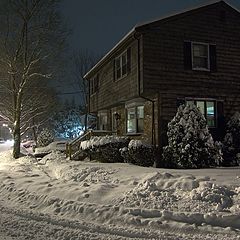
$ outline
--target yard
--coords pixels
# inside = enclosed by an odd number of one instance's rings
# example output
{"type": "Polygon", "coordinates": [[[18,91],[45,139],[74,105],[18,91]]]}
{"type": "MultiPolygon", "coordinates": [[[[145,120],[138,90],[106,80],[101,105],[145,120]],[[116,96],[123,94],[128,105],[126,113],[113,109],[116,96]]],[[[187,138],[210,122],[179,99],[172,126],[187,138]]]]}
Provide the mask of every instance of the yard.
{"type": "Polygon", "coordinates": [[[240,168],[227,168],[192,170],[179,170],[146,168],[123,163],[102,163],[85,161],[81,162],[66,160],[64,153],[54,152],[37,161],[32,157],[26,156],[16,160],[12,159],[9,151],[5,151],[1,153],[0,172],[0,233],[1,239],[135,239],[239,239],[240,221],[240,168]]]}

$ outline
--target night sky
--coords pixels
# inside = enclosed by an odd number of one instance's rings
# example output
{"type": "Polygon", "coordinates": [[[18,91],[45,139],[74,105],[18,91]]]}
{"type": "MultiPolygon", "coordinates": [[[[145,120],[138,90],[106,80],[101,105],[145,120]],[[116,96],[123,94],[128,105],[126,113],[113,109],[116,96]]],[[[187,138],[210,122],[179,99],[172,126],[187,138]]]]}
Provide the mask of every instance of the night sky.
{"type": "MultiPolygon", "coordinates": [[[[63,0],[62,10],[66,19],[73,31],[73,33],[69,40],[70,48],[73,49],[87,49],[97,54],[101,55],[105,53],[109,50],[127,33],[138,23],[142,23],[146,21],[153,20],[160,17],[181,11],[207,3],[211,3],[213,1],[199,0],[63,0]]],[[[240,10],[240,0],[228,0],[227,2],[240,10]]]]}

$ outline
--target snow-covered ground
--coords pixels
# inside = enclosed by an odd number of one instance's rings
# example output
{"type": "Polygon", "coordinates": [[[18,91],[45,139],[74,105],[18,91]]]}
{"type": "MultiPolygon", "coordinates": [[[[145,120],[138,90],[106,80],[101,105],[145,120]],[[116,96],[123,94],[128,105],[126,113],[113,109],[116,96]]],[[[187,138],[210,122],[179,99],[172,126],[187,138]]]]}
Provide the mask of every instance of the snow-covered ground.
{"type": "Polygon", "coordinates": [[[66,160],[63,154],[54,152],[46,156],[38,162],[33,158],[28,156],[15,160],[11,158],[10,151],[0,153],[0,239],[10,240],[37,239],[132,239],[240,239],[240,168],[229,168],[193,170],[178,170],[146,168],[120,163],[110,164],[84,161],[80,162],[66,160]]]}
{"type": "Polygon", "coordinates": [[[7,141],[4,143],[0,143],[0,152],[7,151],[5,150],[10,150],[13,145],[13,141],[7,140],[9,141],[7,141]]]}

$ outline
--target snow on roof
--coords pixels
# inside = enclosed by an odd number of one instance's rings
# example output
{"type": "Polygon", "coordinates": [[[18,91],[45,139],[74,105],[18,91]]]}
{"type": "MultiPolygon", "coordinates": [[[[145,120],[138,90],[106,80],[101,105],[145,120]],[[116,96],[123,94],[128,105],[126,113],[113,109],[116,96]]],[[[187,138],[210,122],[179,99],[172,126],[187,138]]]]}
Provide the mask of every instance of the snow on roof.
{"type": "Polygon", "coordinates": [[[195,10],[206,7],[212,5],[217,4],[222,2],[229,6],[237,12],[240,13],[240,11],[229,3],[222,0],[218,0],[216,1],[214,0],[207,3],[203,4],[177,12],[162,17],[157,19],[145,22],[138,24],[129,31],[116,45],[99,60],[84,76],[84,78],[88,79],[88,76],[102,64],[103,64],[106,59],[111,56],[116,49],[127,39],[135,33],[139,28],[144,27],[147,25],[163,20],[165,20],[170,19],[170,18],[179,16],[183,14],[188,13],[195,10]]]}

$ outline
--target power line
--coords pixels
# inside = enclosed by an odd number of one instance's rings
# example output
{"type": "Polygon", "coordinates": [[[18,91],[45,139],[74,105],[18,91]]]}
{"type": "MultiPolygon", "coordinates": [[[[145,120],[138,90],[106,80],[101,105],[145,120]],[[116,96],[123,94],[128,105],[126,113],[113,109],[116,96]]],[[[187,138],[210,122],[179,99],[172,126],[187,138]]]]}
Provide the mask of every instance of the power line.
{"type": "Polygon", "coordinates": [[[68,95],[73,94],[84,93],[84,91],[78,91],[74,92],[62,93],[56,93],[56,95],[68,95]]]}

